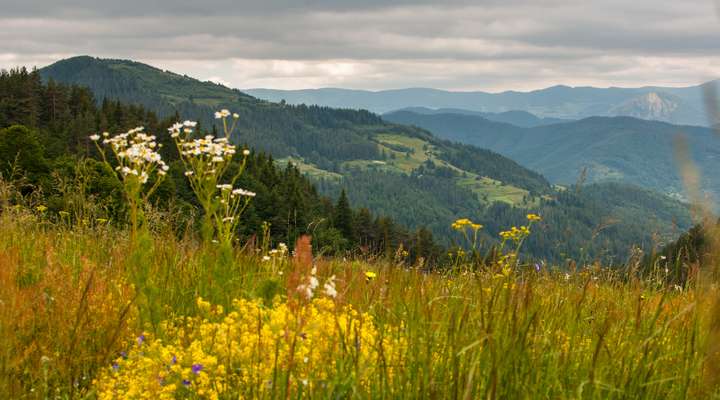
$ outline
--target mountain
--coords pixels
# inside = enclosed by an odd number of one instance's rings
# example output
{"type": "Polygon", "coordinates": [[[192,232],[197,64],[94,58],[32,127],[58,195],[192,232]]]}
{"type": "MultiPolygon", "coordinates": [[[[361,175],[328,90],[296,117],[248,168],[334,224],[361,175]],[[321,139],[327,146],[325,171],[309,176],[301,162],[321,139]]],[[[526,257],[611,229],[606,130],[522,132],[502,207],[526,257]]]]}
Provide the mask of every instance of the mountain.
{"type": "Polygon", "coordinates": [[[451,108],[488,113],[501,113],[509,111],[525,111],[541,118],[554,118],[574,120],[595,116],[632,116],[655,119],[652,113],[641,113],[642,107],[649,107],[652,98],[671,99],[672,107],[665,107],[660,119],[671,123],[704,126],[710,125],[705,111],[704,92],[707,87],[716,87],[716,82],[709,82],[703,85],[677,88],[666,87],[618,88],[571,87],[560,85],[544,89],[525,92],[511,91],[492,93],[478,91],[458,92],[421,88],[375,91],[350,90],[333,88],[296,90],[251,89],[244,92],[269,101],[285,101],[290,104],[313,104],[334,107],[364,109],[380,113],[385,113],[410,107],[423,107],[435,109],[451,108]]]}
{"type": "MultiPolygon", "coordinates": [[[[673,116],[683,112],[682,108],[684,104],[680,98],[676,96],[663,93],[653,92],[649,92],[629,99],[610,109],[608,113],[613,116],[627,116],[649,120],[655,120],[671,122],[674,118],[673,116]]],[[[684,113],[691,112],[691,110],[685,110],[684,113]]]]}
{"type": "Polygon", "coordinates": [[[88,86],[102,106],[117,100],[142,105],[164,117],[201,120],[201,125],[211,130],[216,121],[210,117],[215,109],[226,108],[239,114],[237,133],[232,140],[272,154],[278,164],[292,164],[315,181],[321,192],[335,196],[344,188],[352,204],[369,208],[375,213],[391,216],[403,225],[412,227],[427,226],[442,241],[449,244],[456,235],[448,226],[455,218],[467,217],[484,224],[482,240],[489,244],[495,242],[499,231],[523,222],[528,211],[540,212],[552,222],[542,225],[542,235],[528,242],[528,252],[555,261],[582,254],[589,257],[623,258],[633,244],[650,245],[656,232],[661,237],[672,237],[672,223],[665,215],[675,215],[682,225],[688,223],[687,208],[680,203],[661,197],[649,198],[634,210],[622,207],[607,208],[601,196],[628,198],[643,189],[612,186],[597,187],[594,195],[586,195],[573,190],[558,191],[541,175],[495,152],[439,139],[424,129],[388,122],[371,112],[271,102],[257,99],[239,91],[209,82],[203,82],[132,61],[99,59],[85,56],[62,60],[39,71],[44,80],[88,86]],[[595,235],[596,228],[616,219],[614,235],[608,230],[595,235]],[[641,219],[628,218],[628,215],[643,215],[641,219]]]}
{"type": "MultiPolygon", "coordinates": [[[[541,172],[554,183],[569,184],[576,182],[584,170],[589,182],[618,181],[635,184],[678,197],[683,191],[683,184],[675,159],[675,141],[678,136],[685,136],[694,160],[703,175],[702,187],[710,192],[720,194],[720,177],[715,173],[720,167],[720,138],[709,128],[673,125],[668,123],[625,117],[595,117],[559,124],[527,128],[492,121],[478,116],[462,114],[423,114],[405,111],[383,115],[386,120],[398,123],[409,124],[427,129],[440,137],[493,150],[514,159],[527,167],[541,172]]],[[[657,99],[650,98],[658,107],[651,109],[661,113],[666,105],[662,98],[657,99]]]]}
{"type": "Polygon", "coordinates": [[[557,118],[540,118],[528,112],[516,110],[497,113],[483,112],[452,108],[447,108],[433,109],[425,107],[410,107],[390,112],[385,114],[391,114],[398,112],[406,111],[415,113],[428,115],[445,114],[451,114],[472,115],[481,117],[491,121],[508,123],[514,125],[522,127],[532,127],[566,122],[570,121],[557,118]]]}

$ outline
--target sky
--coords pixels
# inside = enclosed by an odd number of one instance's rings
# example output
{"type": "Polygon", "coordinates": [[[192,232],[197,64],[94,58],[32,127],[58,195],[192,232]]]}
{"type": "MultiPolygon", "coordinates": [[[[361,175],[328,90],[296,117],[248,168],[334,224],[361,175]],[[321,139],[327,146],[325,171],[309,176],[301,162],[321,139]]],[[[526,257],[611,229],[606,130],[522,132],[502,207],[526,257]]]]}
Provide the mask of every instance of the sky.
{"type": "Polygon", "coordinates": [[[376,90],[411,87],[428,87],[451,90],[532,90],[559,84],[574,86],[689,86],[720,77],[720,23],[717,0],[482,0],[413,1],[281,0],[276,1],[190,0],[0,0],[0,69],[24,65],[42,67],[60,59],[80,55],[136,60],[203,80],[211,80],[231,87],[291,89],[333,87],[376,90]]]}

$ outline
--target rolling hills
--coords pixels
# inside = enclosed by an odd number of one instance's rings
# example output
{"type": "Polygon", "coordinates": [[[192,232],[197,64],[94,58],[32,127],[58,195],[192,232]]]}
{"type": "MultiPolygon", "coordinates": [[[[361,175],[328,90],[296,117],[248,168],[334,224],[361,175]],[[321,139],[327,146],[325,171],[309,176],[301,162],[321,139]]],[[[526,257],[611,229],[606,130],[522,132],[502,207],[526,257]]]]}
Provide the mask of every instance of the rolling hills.
{"type": "Polygon", "coordinates": [[[209,117],[215,109],[228,108],[240,115],[237,133],[233,140],[270,153],[278,163],[292,163],[313,178],[322,192],[335,195],[344,187],[353,205],[369,207],[374,212],[390,216],[409,227],[427,226],[447,244],[453,236],[448,224],[457,218],[468,217],[485,224],[484,240],[491,244],[500,230],[522,222],[528,210],[542,212],[550,222],[542,226],[543,234],[529,242],[527,248],[530,253],[556,261],[578,256],[578,248],[588,257],[607,257],[616,261],[625,256],[632,244],[650,245],[654,234],[670,239],[674,234],[671,214],[683,228],[689,225],[688,209],[680,203],[635,187],[599,186],[592,190],[558,192],[543,176],[495,152],[439,139],[424,129],[385,121],[380,116],[364,111],[268,102],[220,85],[200,81],[132,61],[99,59],[85,56],[64,60],[39,70],[44,79],[90,87],[100,103],[117,100],[140,104],[166,118],[198,119],[208,130],[216,122],[209,117]],[[629,206],[621,201],[609,208],[602,200],[611,194],[616,197],[644,196],[645,202],[629,206]],[[594,235],[599,226],[604,226],[611,220],[613,228],[594,235]],[[643,215],[642,219],[628,218],[628,215],[643,215]]]}
{"type": "Polygon", "coordinates": [[[720,193],[720,179],[715,172],[720,168],[720,140],[710,128],[679,126],[657,121],[650,121],[627,117],[592,117],[578,121],[527,128],[489,120],[475,115],[443,113],[427,114],[402,111],[384,115],[385,119],[398,123],[410,124],[427,129],[440,137],[493,150],[516,160],[527,167],[541,172],[553,182],[563,184],[574,184],[584,171],[589,182],[620,181],[638,185],[677,197],[683,192],[683,185],[675,158],[675,140],[682,136],[687,140],[694,162],[698,165],[703,178],[701,186],[711,193],[720,193]]]}

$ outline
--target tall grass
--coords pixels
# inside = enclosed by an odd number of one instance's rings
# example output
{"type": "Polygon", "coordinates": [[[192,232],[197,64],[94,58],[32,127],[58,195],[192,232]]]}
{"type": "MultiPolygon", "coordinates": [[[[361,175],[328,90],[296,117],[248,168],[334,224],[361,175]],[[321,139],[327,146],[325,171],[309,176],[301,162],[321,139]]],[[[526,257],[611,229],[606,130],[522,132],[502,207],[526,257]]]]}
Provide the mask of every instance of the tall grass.
{"type": "MultiPolygon", "coordinates": [[[[352,346],[338,347],[321,357],[323,364],[308,372],[307,382],[300,382],[297,363],[277,362],[270,375],[250,385],[226,385],[221,398],[251,397],[456,398],[518,398],[647,399],[718,398],[718,385],[707,373],[714,368],[706,359],[716,288],[666,288],[651,280],[629,279],[597,266],[571,273],[520,268],[507,275],[461,267],[448,274],[429,273],[383,261],[319,259],[312,261],[320,283],[334,275],[338,297],[331,298],[316,290],[315,297],[327,297],[340,311],[349,306],[359,314],[369,316],[375,336],[397,339],[373,343],[371,364],[355,354],[352,346]],[[282,390],[267,384],[281,378],[287,383],[282,390]],[[398,356],[392,364],[384,359],[392,352],[398,356]],[[370,279],[365,272],[373,271],[378,275],[370,279]],[[358,371],[373,371],[369,378],[358,371]]],[[[92,398],[98,395],[96,378],[107,375],[124,352],[135,350],[140,334],[167,344],[178,340],[178,330],[168,329],[168,321],[222,322],[227,313],[208,318],[197,297],[232,311],[234,299],[257,299],[267,311],[287,306],[289,315],[299,318],[309,301],[294,302],[296,284],[309,270],[308,262],[276,257],[264,262],[261,254],[234,249],[230,257],[219,257],[214,248],[157,222],[140,253],[129,242],[126,230],[100,224],[71,227],[28,207],[5,207],[0,216],[0,398],[92,398]]],[[[288,335],[273,345],[255,349],[259,357],[275,357],[288,335]]],[[[187,396],[204,397],[196,392],[187,391],[187,396]]]]}

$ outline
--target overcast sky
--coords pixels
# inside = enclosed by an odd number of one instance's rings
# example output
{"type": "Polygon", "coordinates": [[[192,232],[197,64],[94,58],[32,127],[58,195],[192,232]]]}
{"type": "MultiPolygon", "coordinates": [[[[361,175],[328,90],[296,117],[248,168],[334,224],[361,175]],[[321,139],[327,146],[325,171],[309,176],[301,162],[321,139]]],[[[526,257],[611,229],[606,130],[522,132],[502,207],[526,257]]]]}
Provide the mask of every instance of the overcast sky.
{"type": "Polygon", "coordinates": [[[130,58],[201,79],[218,81],[237,88],[266,87],[288,89],[326,87],[373,89],[428,87],[456,90],[529,90],[558,84],[603,86],[690,85],[720,77],[720,21],[714,0],[487,0],[411,1],[283,0],[279,1],[187,0],[44,0],[0,0],[0,69],[21,65],[43,66],[63,58],[82,54],[113,58],[130,58]]]}

